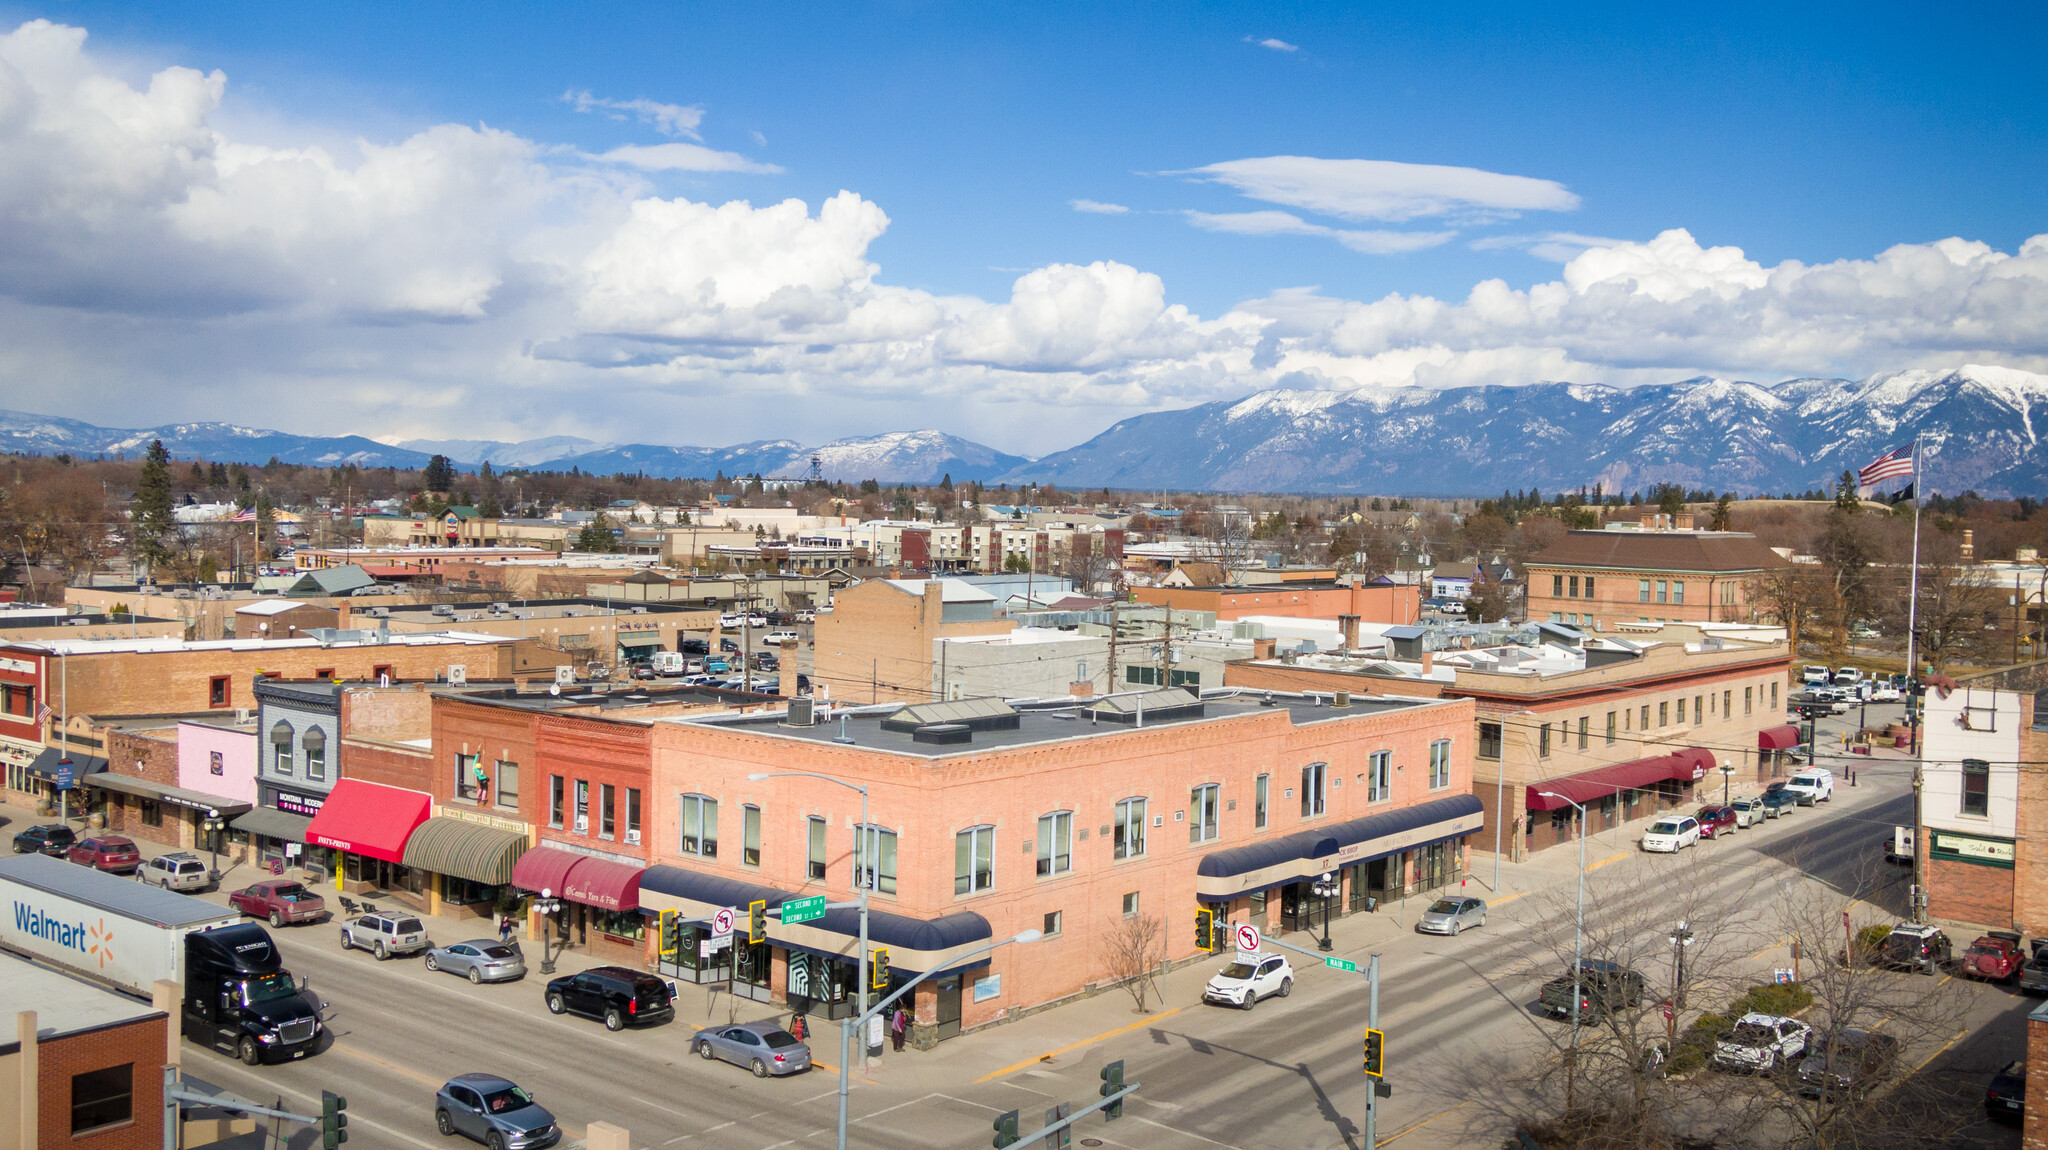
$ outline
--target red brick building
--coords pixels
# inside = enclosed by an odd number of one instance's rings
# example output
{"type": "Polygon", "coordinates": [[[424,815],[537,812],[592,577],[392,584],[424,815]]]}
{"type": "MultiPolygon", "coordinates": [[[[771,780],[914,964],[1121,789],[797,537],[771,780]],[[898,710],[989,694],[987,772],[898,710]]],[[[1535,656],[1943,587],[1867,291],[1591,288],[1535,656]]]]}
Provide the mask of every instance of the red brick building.
{"type": "Polygon", "coordinates": [[[174,1023],[163,1010],[37,965],[9,960],[0,969],[0,1016],[6,1027],[0,1038],[0,1150],[75,1147],[84,1150],[156,1150],[163,1145],[162,1066],[177,1059],[174,1023]]]}
{"type": "Polygon", "coordinates": [[[1566,623],[1587,628],[1610,628],[1619,623],[1706,622],[1743,622],[1752,619],[1748,583],[1790,563],[1750,533],[1693,531],[1689,514],[1677,517],[1677,526],[1655,514],[1645,516],[1644,530],[1575,530],[1525,564],[1527,617],[1532,620],[1566,623]]]}

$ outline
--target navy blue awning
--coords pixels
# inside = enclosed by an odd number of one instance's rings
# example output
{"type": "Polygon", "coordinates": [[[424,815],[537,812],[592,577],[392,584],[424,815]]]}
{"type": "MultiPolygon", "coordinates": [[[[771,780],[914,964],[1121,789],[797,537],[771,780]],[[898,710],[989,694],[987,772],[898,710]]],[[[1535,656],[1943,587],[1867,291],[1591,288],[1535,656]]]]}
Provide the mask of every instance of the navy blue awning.
{"type": "Polygon", "coordinates": [[[1477,831],[1483,826],[1483,808],[1478,799],[1469,793],[1312,829],[1247,846],[1204,854],[1197,869],[1197,897],[1205,901],[1225,902],[1241,894],[1313,877],[1335,867],[1347,866],[1477,831]]]}
{"type": "MultiPolygon", "coordinates": [[[[670,865],[657,865],[647,868],[641,875],[640,889],[646,906],[645,895],[650,892],[666,895],[672,899],[706,908],[700,917],[691,911],[693,916],[706,918],[717,909],[729,907],[743,912],[753,901],[765,901],[771,909],[796,896],[778,889],[694,871],[670,865]]],[[[671,906],[667,909],[684,909],[671,906]]]]}
{"type": "Polygon", "coordinates": [[[83,780],[85,776],[107,771],[108,759],[73,751],[68,754],[59,747],[47,747],[25,768],[31,773],[48,781],[55,781],[61,766],[68,760],[75,779],[83,780]]]}

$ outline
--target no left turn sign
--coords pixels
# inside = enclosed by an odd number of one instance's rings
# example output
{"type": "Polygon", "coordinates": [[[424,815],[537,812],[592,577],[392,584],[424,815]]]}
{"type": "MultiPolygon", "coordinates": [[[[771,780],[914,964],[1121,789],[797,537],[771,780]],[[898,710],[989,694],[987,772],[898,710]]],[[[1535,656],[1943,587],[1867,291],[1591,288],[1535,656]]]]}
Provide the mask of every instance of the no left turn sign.
{"type": "Polygon", "coordinates": [[[730,935],[733,931],[736,916],[733,908],[722,908],[715,912],[712,922],[713,929],[712,934],[720,936],[730,935]]]}
{"type": "Polygon", "coordinates": [[[1239,950],[1249,953],[1256,953],[1260,948],[1261,939],[1259,932],[1255,926],[1248,923],[1236,925],[1235,930],[1236,945],[1239,950]]]}

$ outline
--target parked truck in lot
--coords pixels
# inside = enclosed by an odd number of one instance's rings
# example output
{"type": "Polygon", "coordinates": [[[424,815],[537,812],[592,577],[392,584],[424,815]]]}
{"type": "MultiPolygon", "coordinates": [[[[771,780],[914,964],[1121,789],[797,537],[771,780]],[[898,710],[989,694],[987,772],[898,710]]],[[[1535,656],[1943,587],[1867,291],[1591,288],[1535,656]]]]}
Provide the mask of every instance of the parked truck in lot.
{"type": "Polygon", "coordinates": [[[188,1038],[236,1055],[250,1064],[302,1058],[313,1052],[319,1032],[321,1004],[293,980],[265,928],[242,920],[239,911],[35,854],[0,858],[0,946],[148,998],[160,979],[183,985],[183,1030],[188,1038]]]}

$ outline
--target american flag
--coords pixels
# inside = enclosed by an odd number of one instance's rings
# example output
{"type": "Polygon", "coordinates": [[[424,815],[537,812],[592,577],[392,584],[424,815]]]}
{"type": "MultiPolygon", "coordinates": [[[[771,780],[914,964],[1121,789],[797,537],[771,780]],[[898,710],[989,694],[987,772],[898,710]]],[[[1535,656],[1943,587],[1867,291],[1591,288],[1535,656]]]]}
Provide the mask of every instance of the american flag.
{"type": "Polygon", "coordinates": [[[40,722],[46,721],[53,716],[54,712],[47,704],[39,704],[37,712],[37,721],[40,722]]]}
{"type": "Polygon", "coordinates": [[[1858,474],[1858,484],[1866,489],[1886,480],[1915,474],[1915,466],[1911,446],[1892,449],[1861,469],[1858,474]]]}

